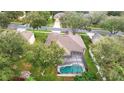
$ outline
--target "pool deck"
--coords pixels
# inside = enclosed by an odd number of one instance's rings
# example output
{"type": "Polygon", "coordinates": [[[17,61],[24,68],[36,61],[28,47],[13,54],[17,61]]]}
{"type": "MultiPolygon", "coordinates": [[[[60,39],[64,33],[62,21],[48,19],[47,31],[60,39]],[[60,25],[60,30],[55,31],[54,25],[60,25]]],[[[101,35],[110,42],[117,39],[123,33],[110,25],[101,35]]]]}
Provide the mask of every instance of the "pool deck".
{"type": "Polygon", "coordinates": [[[85,73],[86,70],[85,65],[85,61],[83,57],[83,55],[75,54],[72,55],[68,57],[65,57],[64,59],[64,63],[57,66],[57,72],[58,72],[57,76],[66,77],[70,77],[81,76],[84,71],[85,73]],[[73,66],[74,65],[78,65],[82,67],[83,72],[75,73],[74,72],[62,73],[61,74],[60,68],[63,67],[69,66],[73,66]]]}
{"type": "Polygon", "coordinates": [[[57,76],[66,77],[70,77],[81,76],[83,74],[57,74],[57,76]]]}

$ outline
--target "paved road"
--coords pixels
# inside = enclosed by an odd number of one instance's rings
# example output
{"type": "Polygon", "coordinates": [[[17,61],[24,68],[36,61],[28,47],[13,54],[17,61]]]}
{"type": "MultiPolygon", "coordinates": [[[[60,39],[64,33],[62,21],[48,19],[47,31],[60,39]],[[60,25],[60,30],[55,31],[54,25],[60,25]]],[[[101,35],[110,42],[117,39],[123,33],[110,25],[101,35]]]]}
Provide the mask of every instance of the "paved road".
{"type": "MultiPolygon", "coordinates": [[[[35,30],[46,30],[55,32],[60,33],[61,31],[65,32],[63,31],[71,31],[71,29],[69,28],[61,28],[61,25],[59,24],[61,24],[59,19],[56,19],[54,23],[54,26],[52,27],[42,26],[39,28],[35,30]]],[[[91,32],[98,33],[105,36],[106,35],[110,35],[112,34],[108,31],[100,29],[98,29],[90,31],[91,32]]],[[[26,29],[33,30],[33,28],[28,25],[21,25],[22,29],[23,28],[25,27],[26,29]],[[22,28],[22,26],[23,26],[23,27],[22,28]]],[[[17,28],[18,26],[18,24],[15,24],[14,26],[16,26],[17,27],[13,27],[13,25],[11,26],[11,25],[12,24],[8,25],[12,27],[10,28],[17,28]]],[[[90,32],[86,30],[78,30],[76,31],[83,32],[90,32]]],[[[115,35],[124,35],[124,32],[120,32],[115,35]]]]}
{"type": "Polygon", "coordinates": [[[100,29],[102,30],[93,30],[90,32],[98,33],[102,35],[109,35],[111,33],[108,31],[104,30],[100,29]]]}
{"type": "MultiPolygon", "coordinates": [[[[108,35],[106,36],[117,35],[119,36],[124,35],[124,32],[119,31],[117,34],[110,34],[112,33],[106,30],[101,29],[97,30],[93,30],[89,32],[98,33],[104,36],[108,35]]],[[[87,30],[86,32],[88,32],[87,30]]]]}

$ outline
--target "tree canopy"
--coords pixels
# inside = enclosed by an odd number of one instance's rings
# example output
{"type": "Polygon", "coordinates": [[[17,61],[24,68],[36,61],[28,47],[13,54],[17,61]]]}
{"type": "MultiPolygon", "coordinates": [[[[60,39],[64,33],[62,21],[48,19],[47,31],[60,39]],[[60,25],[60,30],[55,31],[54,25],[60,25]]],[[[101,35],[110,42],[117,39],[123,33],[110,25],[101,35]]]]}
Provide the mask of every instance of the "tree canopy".
{"type": "Polygon", "coordinates": [[[46,44],[39,43],[41,44],[38,44],[34,46],[33,46],[31,50],[27,52],[27,59],[32,65],[33,66],[31,72],[32,72],[32,76],[36,79],[34,80],[41,80],[54,77],[55,76],[51,76],[50,73],[48,73],[47,69],[50,67],[56,67],[57,65],[62,63],[63,61],[64,50],[58,47],[59,46],[54,43],[49,46],[44,45],[46,44]],[[43,75],[40,74],[43,73],[43,75]]]}
{"type": "Polygon", "coordinates": [[[15,59],[15,60],[19,58],[20,58],[20,57],[23,53],[24,51],[25,53],[25,48],[26,42],[20,35],[13,31],[5,31],[1,33],[0,36],[0,52],[6,56],[12,58],[10,59],[15,59]]]}
{"type": "Polygon", "coordinates": [[[27,55],[27,57],[29,60],[30,61],[35,65],[40,66],[44,68],[49,67],[47,66],[59,64],[62,62],[62,58],[63,56],[64,50],[58,47],[58,45],[54,44],[50,45],[52,46],[47,46],[43,44],[39,44],[34,46],[34,50],[33,51],[29,51],[27,55]]]}
{"type": "Polygon", "coordinates": [[[7,27],[10,22],[10,19],[6,16],[8,15],[2,12],[0,14],[0,27],[5,28],[7,27]]]}
{"type": "Polygon", "coordinates": [[[91,20],[91,24],[96,25],[98,24],[106,18],[106,12],[97,11],[99,12],[94,11],[90,13],[89,12],[90,19],[88,20],[91,20]]]}
{"type": "Polygon", "coordinates": [[[15,70],[13,67],[17,65],[18,61],[19,60],[21,59],[26,51],[26,46],[27,44],[25,40],[18,34],[16,32],[10,31],[4,30],[6,31],[1,31],[0,36],[0,80],[8,80],[12,79],[12,78],[15,74],[16,71],[15,70]]]}
{"type": "Polygon", "coordinates": [[[121,11],[108,11],[107,14],[109,16],[121,16],[121,11]]]}
{"type": "Polygon", "coordinates": [[[4,11],[5,14],[6,12],[7,17],[12,21],[14,21],[18,19],[19,17],[24,15],[23,11],[4,11]]]}
{"type": "Polygon", "coordinates": [[[66,12],[64,16],[65,17],[63,17],[59,20],[61,20],[62,27],[69,28],[73,29],[72,30],[72,31],[76,31],[76,29],[86,29],[87,27],[88,25],[89,27],[89,20],[87,20],[87,19],[83,17],[83,13],[71,12],[66,12]]]}
{"type": "Polygon", "coordinates": [[[24,23],[30,24],[30,26],[34,28],[34,29],[42,26],[46,26],[48,22],[48,20],[50,16],[50,12],[46,12],[42,11],[43,12],[29,12],[25,18],[24,21],[24,23]]]}
{"type": "Polygon", "coordinates": [[[109,18],[102,22],[101,23],[101,27],[111,32],[112,33],[117,33],[119,31],[124,31],[124,24],[123,26],[124,22],[124,18],[122,17],[109,17],[109,18]]]}
{"type": "Polygon", "coordinates": [[[101,70],[106,78],[108,79],[106,80],[124,80],[124,38],[122,37],[106,37],[102,39],[94,45],[92,45],[92,50],[95,56],[96,60],[98,63],[101,69],[101,70]]]}

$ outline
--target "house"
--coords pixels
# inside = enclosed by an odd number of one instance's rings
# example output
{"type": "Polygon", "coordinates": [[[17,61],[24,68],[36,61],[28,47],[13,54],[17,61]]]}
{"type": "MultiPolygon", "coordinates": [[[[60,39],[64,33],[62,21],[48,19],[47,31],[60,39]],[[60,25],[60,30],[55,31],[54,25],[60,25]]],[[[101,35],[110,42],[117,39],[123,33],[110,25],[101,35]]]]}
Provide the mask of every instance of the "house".
{"type": "Polygon", "coordinates": [[[65,13],[64,12],[60,12],[54,15],[54,19],[58,19],[57,18],[59,19],[63,17],[64,17],[65,13]]]}
{"type": "Polygon", "coordinates": [[[87,34],[91,40],[93,44],[94,44],[102,38],[103,36],[98,33],[88,32],[87,34]]]}
{"type": "Polygon", "coordinates": [[[9,30],[17,30],[17,28],[18,24],[9,24],[8,27],[9,30]]]}
{"type": "MultiPolygon", "coordinates": [[[[80,65],[83,69],[83,71],[85,71],[85,67],[86,65],[85,61],[83,57],[84,53],[85,53],[86,47],[81,37],[79,36],[81,35],[76,34],[74,35],[71,33],[64,34],[64,35],[56,33],[50,33],[48,36],[47,40],[46,41],[46,45],[50,46],[49,45],[53,42],[56,42],[59,46],[60,47],[64,49],[65,50],[64,59],[64,63],[59,65],[58,68],[58,73],[62,73],[60,71],[60,67],[63,67],[68,66],[73,64],[80,65]]],[[[72,72],[67,72],[70,73],[72,72]]],[[[73,71],[72,73],[74,73],[73,71]]]]}
{"type": "Polygon", "coordinates": [[[8,29],[13,30],[17,30],[15,31],[21,32],[26,31],[26,25],[16,24],[13,23],[8,25],[8,29]]]}
{"type": "Polygon", "coordinates": [[[33,33],[29,31],[22,31],[24,32],[20,32],[20,34],[23,38],[24,36],[24,40],[25,39],[31,44],[33,44],[35,42],[35,38],[34,33],[33,33]]]}
{"type": "Polygon", "coordinates": [[[21,32],[26,31],[26,25],[18,25],[16,30],[18,31],[16,32],[21,32]]]}
{"type": "Polygon", "coordinates": [[[33,44],[35,42],[35,38],[34,33],[30,32],[31,31],[26,31],[26,25],[22,25],[14,24],[9,24],[8,27],[8,29],[12,30],[16,30],[17,33],[20,33],[21,36],[25,38],[23,39],[25,39],[31,44],[33,44]]]}
{"type": "Polygon", "coordinates": [[[82,39],[78,34],[74,35],[71,33],[62,35],[57,33],[50,33],[48,36],[47,41],[46,39],[46,44],[49,45],[54,41],[62,48],[65,50],[65,55],[71,55],[72,52],[76,52],[83,53],[84,55],[86,48],[86,47],[82,39]]]}

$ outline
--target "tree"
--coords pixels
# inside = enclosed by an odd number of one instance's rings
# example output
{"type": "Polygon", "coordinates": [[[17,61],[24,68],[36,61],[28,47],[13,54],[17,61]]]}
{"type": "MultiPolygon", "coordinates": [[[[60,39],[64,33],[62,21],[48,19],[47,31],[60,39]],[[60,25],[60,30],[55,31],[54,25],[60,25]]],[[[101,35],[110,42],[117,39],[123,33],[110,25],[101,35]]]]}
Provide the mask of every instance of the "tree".
{"type": "Polygon", "coordinates": [[[10,58],[11,59],[16,60],[22,56],[22,55],[26,50],[25,51],[26,45],[26,41],[22,38],[20,34],[13,31],[11,31],[7,30],[9,31],[4,31],[4,32],[0,34],[0,53],[1,53],[10,58]]]}
{"type": "Polygon", "coordinates": [[[18,19],[19,17],[24,15],[23,11],[4,11],[5,14],[6,12],[7,17],[12,21],[14,21],[18,19]]]}
{"type": "Polygon", "coordinates": [[[50,13],[48,12],[29,12],[25,18],[24,21],[24,23],[30,24],[30,26],[34,28],[34,29],[42,26],[46,26],[48,24],[48,20],[50,16],[50,13]]]}
{"type": "Polygon", "coordinates": [[[49,78],[51,77],[48,77],[52,75],[47,75],[51,73],[47,73],[47,68],[50,67],[55,67],[59,64],[63,62],[62,59],[63,61],[64,50],[58,47],[59,46],[54,43],[49,46],[47,46],[43,44],[38,44],[34,46],[31,50],[27,52],[27,59],[30,63],[31,61],[31,63],[33,67],[32,66],[32,71],[31,71],[34,78],[35,76],[35,80],[42,80],[44,78],[49,78]],[[40,74],[43,73],[43,75],[40,74]]]}
{"type": "Polygon", "coordinates": [[[102,20],[104,20],[106,16],[106,12],[102,12],[98,11],[99,12],[92,11],[94,12],[90,12],[89,14],[90,18],[89,16],[90,19],[88,20],[91,20],[91,24],[95,25],[99,24],[102,20]]]}
{"type": "Polygon", "coordinates": [[[7,27],[10,22],[10,21],[6,14],[2,12],[0,14],[0,27],[5,28],[7,27]]]}
{"type": "Polygon", "coordinates": [[[49,66],[50,65],[56,65],[61,63],[62,61],[62,57],[64,52],[63,49],[59,48],[58,45],[54,44],[50,45],[52,46],[47,46],[43,44],[39,44],[35,46],[34,45],[34,50],[33,51],[29,51],[27,54],[27,56],[28,60],[32,62],[34,64],[32,65],[41,66],[43,68],[45,68],[49,66]]]}
{"type": "Polygon", "coordinates": [[[13,67],[16,66],[17,66],[17,65],[19,61],[17,60],[20,60],[23,56],[26,51],[26,48],[27,44],[25,40],[17,33],[12,31],[10,31],[4,30],[6,31],[1,31],[0,36],[0,80],[11,80],[16,74],[17,69],[13,67]]]}
{"type": "Polygon", "coordinates": [[[107,14],[109,16],[121,16],[121,11],[108,11],[107,14]]]}
{"type": "Polygon", "coordinates": [[[48,20],[49,19],[51,15],[50,16],[50,12],[46,11],[38,11],[38,12],[42,17],[43,15],[45,19],[48,20]]]}
{"type": "Polygon", "coordinates": [[[66,12],[64,16],[65,17],[63,17],[60,19],[62,26],[63,27],[67,28],[71,28],[73,32],[76,32],[76,29],[86,29],[90,24],[89,25],[89,20],[88,20],[85,18],[83,18],[83,13],[71,12],[66,12]]]}
{"type": "Polygon", "coordinates": [[[0,80],[7,81],[7,80],[11,80],[13,78],[14,74],[13,70],[8,67],[4,67],[3,69],[0,69],[0,80]]]}
{"type": "Polygon", "coordinates": [[[95,56],[96,60],[100,67],[100,69],[103,73],[103,74],[107,79],[108,80],[124,80],[123,76],[124,78],[124,37],[120,37],[114,36],[116,37],[112,36],[114,37],[106,37],[97,42],[95,45],[92,45],[92,49],[93,53],[95,56]]]}
{"type": "Polygon", "coordinates": [[[95,76],[93,73],[89,72],[85,72],[81,74],[83,75],[81,76],[77,76],[73,79],[76,81],[88,81],[86,80],[92,81],[97,80],[96,74],[95,76]]]}
{"type": "Polygon", "coordinates": [[[104,28],[104,29],[109,31],[113,34],[117,33],[119,31],[124,31],[124,24],[123,26],[124,22],[124,18],[118,17],[109,17],[109,18],[102,22],[101,23],[101,27],[104,28]]]}

